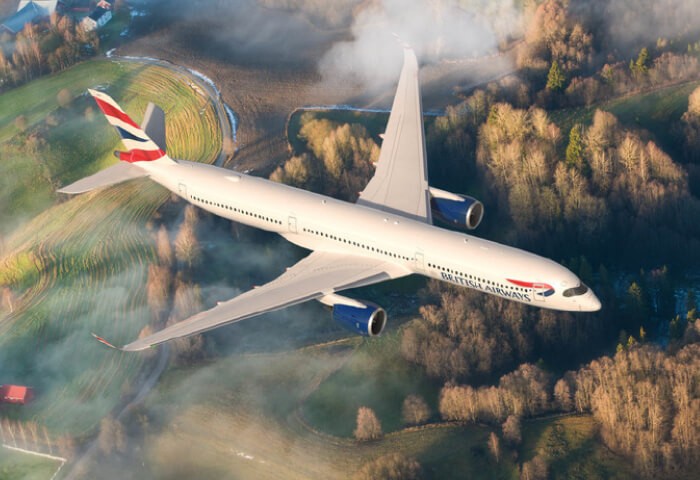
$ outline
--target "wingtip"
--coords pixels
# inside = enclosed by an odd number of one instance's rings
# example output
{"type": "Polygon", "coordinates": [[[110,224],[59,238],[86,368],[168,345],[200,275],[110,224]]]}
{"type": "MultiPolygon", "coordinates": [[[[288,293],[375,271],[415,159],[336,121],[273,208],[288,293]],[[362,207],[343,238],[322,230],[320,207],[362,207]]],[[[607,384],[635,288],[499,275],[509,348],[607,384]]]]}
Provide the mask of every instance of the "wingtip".
{"type": "Polygon", "coordinates": [[[97,340],[103,344],[111,348],[118,350],[122,350],[121,348],[117,347],[110,343],[105,340],[94,333],[91,333],[92,336],[97,340]]]}
{"type": "Polygon", "coordinates": [[[401,44],[404,49],[412,51],[413,49],[409,43],[402,39],[397,33],[393,32],[392,33],[392,34],[396,41],[400,44],[401,44]]]}

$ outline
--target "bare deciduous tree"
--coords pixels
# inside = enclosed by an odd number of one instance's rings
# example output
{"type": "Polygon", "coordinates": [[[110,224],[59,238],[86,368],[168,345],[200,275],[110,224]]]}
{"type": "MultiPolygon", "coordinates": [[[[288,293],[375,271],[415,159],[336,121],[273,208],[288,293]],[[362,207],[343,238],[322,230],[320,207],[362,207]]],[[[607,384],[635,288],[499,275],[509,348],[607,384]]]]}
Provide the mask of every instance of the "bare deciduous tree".
{"type": "Polygon", "coordinates": [[[421,478],[422,470],[419,463],[415,459],[406,457],[398,453],[393,453],[381,457],[367,464],[358,472],[353,476],[353,480],[417,480],[421,478]]]}
{"type": "Polygon", "coordinates": [[[426,402],[421,396],[412,394],[412,395],[407,396],[402,405],[402,417],[405,424],[412,425],[417,425],[426,422],[430,416],[430,410],[426,402]]]}
{"type": "Polygon", "coordinates": [[[554,397],[558,408],[566,412],[571,411],[573,407],[573,403],[571,394],[570,389],[568,383],[563,379],[559,379],[555,385],[554,390],[554,397]]]}
{"type": "Polygon", "coordinates": [[[521,442],[522,439],[521,434],[521,429],[520,418],[514,415],[510,415],[502,425],[503,437],[510,445],[514,446],[518,446],[521,442]]]}
{"type": "Polygon", "coordinates": [[[381,424],[373,410],[367,407],[361,407],[358,409],[357,420],[357,426],[353,433],[356,439],[360,441],[366,441],[380,438],[383,434],[381,424]]]}
{"type": "Polygon", "coordinates": [[[521,480],[546,480],[548,473],[548,465],[546,459],[540,453],[530,461],[523,464],[520,476],[521,480]]]}
{"type": "Polygon", "coordinates": [[[123,425],[111,416],[103,418],[100,424],[100,429],[98,437],[98,444],[101,451],[105,454],[110,454],[116,451],[122,453],[126,450],[126,440],[123,425]]]}
{"type": "Polygon", "coordinates": [[[500,443],[497,435],[492,431],[489,436],[488,442],[488,446],[489,450],[497,463],[500,461],[500,443]]]}
{"type": "Polygon", "coordinates": [[[156,241],[156,248],[160,266],[171,268],[174,261],[174,255],[168,232],[163,224],[158,231],[156,241]]]}
{"type": "Polygon", "coordinates": [[[190,267],[198,263],[202,256],[201,249],[194,227],[189,222],[183,222],[180,228],[175,241],[175,255],[178,260],[190,267]]]}

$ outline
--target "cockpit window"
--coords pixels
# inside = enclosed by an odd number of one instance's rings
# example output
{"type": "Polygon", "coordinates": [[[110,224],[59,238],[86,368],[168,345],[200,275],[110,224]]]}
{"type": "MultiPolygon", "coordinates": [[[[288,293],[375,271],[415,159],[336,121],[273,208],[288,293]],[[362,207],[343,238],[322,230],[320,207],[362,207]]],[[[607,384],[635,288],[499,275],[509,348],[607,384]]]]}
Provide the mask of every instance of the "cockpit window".
{"type": "Polygon", "coordinates": [[[566,290],[563,292],[563,296],[566,297],[579,296],[584,294],[588,291],[588,287],[584,284],[582,283],[577,286],[566,290]]]}

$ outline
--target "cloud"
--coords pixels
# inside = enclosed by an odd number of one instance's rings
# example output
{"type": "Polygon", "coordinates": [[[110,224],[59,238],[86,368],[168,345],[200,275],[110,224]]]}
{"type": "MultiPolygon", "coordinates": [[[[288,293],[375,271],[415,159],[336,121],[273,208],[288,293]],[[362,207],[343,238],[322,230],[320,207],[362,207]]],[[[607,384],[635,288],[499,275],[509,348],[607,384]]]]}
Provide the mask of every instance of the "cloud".
{"type": "Polygon", "coordinates": [[[451,0],[417,0],[410,2],[399,0],[379,0],[360,11],[355,17],[351,30],[353,39],[336,43],[320,60],[319,68],[324,77],[339,76],[352,78],[368,86],[379,85],[395,82],[402,63],[400,48],[391,33],[395,33],[414,48],[421,62],[437,62],[443,59],[475,58],[496,52],[499,41],[509,36],[517,35],[521,28],[521,17],[510,1],[500,0],[493,2],[482,1],[458,2],[451,0]]]}
{"type": "Polygon", "coordinates": [[[682,36],[696,36],[700,30],[700,0],[575,0],[570,6],[571,12],[588,19],[593,30],[599,30],[606,40],[606,50],[615,49],[630,49],[639,50],[644,44],[655,43],[658,38],[676,39],[682,36]]]}

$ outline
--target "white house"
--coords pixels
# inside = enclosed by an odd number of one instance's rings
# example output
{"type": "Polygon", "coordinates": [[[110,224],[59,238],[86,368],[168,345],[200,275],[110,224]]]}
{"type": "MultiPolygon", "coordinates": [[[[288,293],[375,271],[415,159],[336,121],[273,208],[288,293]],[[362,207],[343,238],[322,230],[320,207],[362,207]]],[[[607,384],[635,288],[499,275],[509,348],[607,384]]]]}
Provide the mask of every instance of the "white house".
{"type": "Polygon", "coordinates": [[[113,15],[112,10],[112,4],[106,1],[101,1],[93,11],[81,21],[82,28],[87,31],[91,31],[101,27],[111,20],[113,15]]]}

